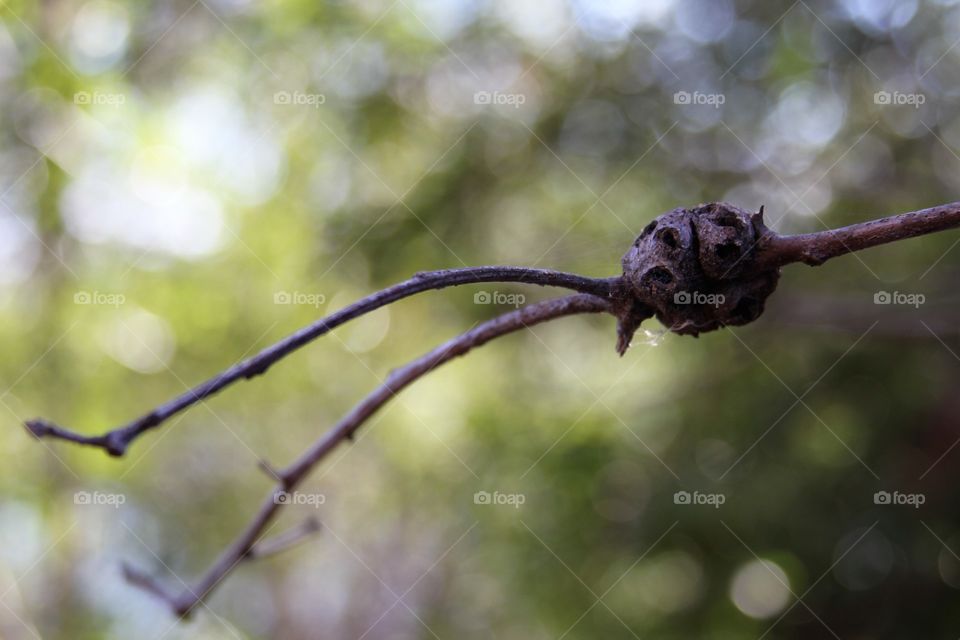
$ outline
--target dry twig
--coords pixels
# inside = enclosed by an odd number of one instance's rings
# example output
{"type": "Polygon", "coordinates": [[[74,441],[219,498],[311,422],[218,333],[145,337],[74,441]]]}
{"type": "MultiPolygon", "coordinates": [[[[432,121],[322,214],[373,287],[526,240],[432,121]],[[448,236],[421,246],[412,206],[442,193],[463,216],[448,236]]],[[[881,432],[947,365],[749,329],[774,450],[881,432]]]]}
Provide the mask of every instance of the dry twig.
{"type": "Polygon", "coordinates": [[[265,542],[260,539],[285,502],[279,497],[296,488],[330,451],[352,436],[365,421],[402,389],[442,364],[500,336],[538,323],[573,314],[607,312],[618,318],[618,351],[623,355],[641,322],[654,315],[675,333],[691,335],[753,321],[762,314],[766,299],[776,288],[782,266],[797,262],[818,266],[831,258],[887,243],[960,226],[960,206],[958,202],[831,230],[791,236],[778,235],[764,225],[763,210],[752,214],[729,204],[712,203],[689,209],[677,209],[657,217],[643,231],[622,259],[623,275],[614,278],[596,279],[553,271],[515,267],[482,267],[421,273],[408,280],[371,295],[303,329],[125,425],[96,436],[83,435],[39,418],[25,423],[32,435],[99,447],[115,456],[122,456],[135,439],[180,412],[238,380],[262,374],[278,360],[343,323],[415,293],[457,285],[486,282],[513,282],[570,288],[581,293],[530,305],[487,321],[395,371],[297,459],[284,469],[266,468],[278,482],[261,504],[254,518],[191,589],[173,591],[151,576],[126,566],[126,579],[166,602],[177,615],[188,616],[241,561],[270,555],[293,546],[320,527],[312,521],[265,542]]]}

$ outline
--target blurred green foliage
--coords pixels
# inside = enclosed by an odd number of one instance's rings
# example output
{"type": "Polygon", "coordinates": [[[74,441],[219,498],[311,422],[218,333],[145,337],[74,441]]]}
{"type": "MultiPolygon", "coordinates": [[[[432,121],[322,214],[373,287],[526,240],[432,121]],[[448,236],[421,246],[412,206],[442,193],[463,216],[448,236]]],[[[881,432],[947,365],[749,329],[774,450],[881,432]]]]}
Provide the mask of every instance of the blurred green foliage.
{"type": "MultiPolygon", "coordinates": [[[[556,293],[510,285],[448,289],[401,302],[328,335],[257,378],[224,392],[137,443],[126,459],[27,438],[19,424],[38,414],[94,433],[124,422],[337,307],[422,270],[480,264],[522,264],[603,276],[618,274],[619,257],[650,218],[674,207],[721,199],[765,211],[780,232],[810,231],[955,200],[960,181],[959,7],[956,2],[660,0],[653,2],[423,0],[327,2],[41,0],[5,2],[0,9],[0,403],[4,460],[0,483],[0,636],[58,638],[945,638],[960,635],[960,523],[957,519],[958,374],[956,233],[911,240],[811,268],[788,268],[767,314],[753,325],[691,339],[664,336],[651,324],[623,360],[615,357],[613,324],[608,318],[569,318],[497,341],[416,383],[312,476],[303,491],[322,494],[323,535],[306,546],[236,571],[192,622],[178,625],[156,601],[124,584],[117,569],[123,559],[156,571],[174,587],[197,576],[249,518],[269,484],[255,463],[290,461],[394,367],[507,307],[474,303],[477,292],[523,293],[530,302],[556,293]],[[920,307],[873,304],[881,291],[924,294],[920,307]],[[877,491],[924,498],[922,506],[875,503],[877,491]],[[502,499],[523,504],[477,504],[478,491],[502,499]]],[[[294,505],[273,533],[314,511],[294,505]]]]}

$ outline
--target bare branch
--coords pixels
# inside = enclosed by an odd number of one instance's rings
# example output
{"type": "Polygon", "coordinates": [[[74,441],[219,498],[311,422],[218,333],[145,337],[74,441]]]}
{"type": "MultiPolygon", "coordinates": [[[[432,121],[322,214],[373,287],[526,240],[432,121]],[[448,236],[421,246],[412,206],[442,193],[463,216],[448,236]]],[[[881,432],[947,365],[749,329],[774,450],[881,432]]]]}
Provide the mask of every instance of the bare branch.
{"type": "Polygon", "coordinates": [[[302,329],[251,357],[233,366],[125,425],[99,435],[87,436],[40,418],[27,421],[24,426],[37,438],[55,438],[79,444],[102,448],[112,456],[123,456],[132,442],[145,432],[158,426],[181,411],[201,401],[240,379],[248,379],[264,373],[273,364],[287,355],[344,323],[391,303],[420,292],[467,284],[497,282],[511,282],[561,287],[605,297],[609,295],[615,279],[595,279],[558,271],[504,266],[484,266],[478,267],[422,272],[405,281],[366,297],[302,329]]]}
{"type": "Polygon", "coordinates": [[[832,258],[891,242],[960,227],[960,201],[920,210],[891,216],[871,221],[859,223],[836,229],[804,234],[785,236],[771,234],[759,245],[755,262],[760,266],[783,266],[797,261],[816,266],[832,258]]]}
{"type": "Polygon", "coordinates": [[[753,321],[761,315],[766,299],[775,290],[782,266],[796,262],[818,265],[833,257],[902,239],[960,227],[960,202],[820,232],[790,236],[777,235],[763,224],[763,210],[753,214],[726,203],[705,204],[689,209],[679,208],[658,217],[645,228],[622,260],[623,275],[617,278],[593,279],[567,273],[514,267],[482,267],[424,273],[361,300],[305,328],[122,427],[94,436],[82,435],[41,419],[29,421],[26,426],[35,437],[49,437],[102,448],[112,455],[121,456],[138,436],[237,380],[262,374],[276,361],[345,322],[383,306],[419,292],[470,283],[491,282],[518,282],[570,288],[581,293],[524,307],[481,324],[395,371],[288,467],[279,470],[262,461],[261,468],[278,481],[246,527],[193,586],[176,593],[144,573],[126,566],[127,580],[166,602],[177,615],[187,616],[241,561],[271,555],[295,545],[319,527],[313,520],[265,542],[260,539],[287,500],[282,495],[296,488],[324,457],[345,440],[349,440],[360,426],[402,389],[440,365],[495,338],[541,322],[572,314],[607,312],[618,318],[618,350],[622,355],[639,324],[653,314],[673,332],[691,335],[753,321]]]}
{"type": "Polygon", "coordinates": [[[244,559],[290,546],[293,541],[288,539],[266,543],[260,542],[260,538],[286,502],[285,494],[296,488],[316,465],[339,444],[349,439],[362,424],[401,390],[439,366],[496,338],[550,320],[573,314],[611,312],[608,300],[589,294],[577,294],[529,305],[487,321],[436,348],[406,365],[391,372],[384,383],[369,394],[323,436],[287,468],[278,472],[279,481],[262,502],[252,520],[193,587],[174,595],[151,578],[134,571],[131,582],[165,601],[177,615],[186,616],[244,559]],[[267,544],[267,552],[261,545],[267,544]]]}

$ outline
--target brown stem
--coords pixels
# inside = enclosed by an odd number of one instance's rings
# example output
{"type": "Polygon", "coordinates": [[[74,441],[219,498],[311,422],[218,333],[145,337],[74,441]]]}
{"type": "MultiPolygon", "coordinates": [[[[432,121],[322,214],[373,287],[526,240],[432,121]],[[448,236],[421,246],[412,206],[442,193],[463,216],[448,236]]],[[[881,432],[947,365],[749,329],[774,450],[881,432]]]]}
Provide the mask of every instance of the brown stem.
{"type": "Polygon", "coordinates": [[[758,266],[766,268],[783,266],[791,263],[800,262],[815,266],[837,256],[904,239],[960,227],[960,201],[851,225],[836,229],[804,234],[785,236],[770,233],[758,247],[755,259],[758,266]]]}
{"type": "Polygon", "coordinates": [[[278,360],[342,324],[400,299],[425,291],[467,284],[498,282],[512,282],[560,287],[604,297],[610,294],[615,279],[595,279],[568,273],[532,268],[502,266],[483,266],[467,268],[422,272],[405,281],[370,295],[302,329],[251,357],[231,367],[125,425],[95,436],[84,435],[40,418],[30,420],[25,423],[31,434],[38,438],[48,437],[101,448],[113,456],[123,456],[132,442],[145,432],[158,426],[174,415],[212,395],[238,380],[251,378],[263,373],[278,360]]]}
{"type": "Polygon", "coordinates": [[[152,578],[128,569],[127,574],[131,582],[165,601],[179,616],[186,616],[243,560],[250,557],[264,531],[287,501],[279,497],[296,488],[316,465],[339,444],[349,439],[363,423],[400,391],[439,366],[496,338],[555,318],[582,313],[610,312],[612,308],[608,300],[589,294],[577,294],[530,305],[489,320],[390,373],[384,383],[369,394],[305,452],[285,469],[277,471],[278,483],[264,499],[252,520],[193,587],[174,594],[152,578]]]}

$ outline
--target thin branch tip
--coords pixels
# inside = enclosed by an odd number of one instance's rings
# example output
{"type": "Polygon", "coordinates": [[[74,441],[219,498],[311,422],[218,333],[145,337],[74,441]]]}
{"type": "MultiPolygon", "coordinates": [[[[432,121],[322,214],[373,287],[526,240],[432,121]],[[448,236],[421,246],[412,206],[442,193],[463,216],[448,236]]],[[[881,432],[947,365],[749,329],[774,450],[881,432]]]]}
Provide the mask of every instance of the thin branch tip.
{"type": "Polygon", "coordinates": [[[283,476],[280,470],[273,466],[270,462],[262,458],[258,460],[257,467],[269,478],[282,484],[283,482],[283,476]]]}
{"type": "Polygon", "coordinates": [[[200,600],[195,598],[186,599],[183,595],[172,591],[153,575],[135,567],[127,562],[122,562],[121,571],[126,582],[132,586],[141,590],[162,602],[178,617],[184,619],[188,617],[200,600]]]}
{"type": "Polygon", "coordinates": [[[128,433],[125,429],[118,429],[94,436],[89,436],[70,430],[55,423],[41,418],[34,418],[24,422],[24,426],[30,435],[39,440],[46,438],[71,442],[75,444],[100,448],[113,457],[121,457],[126,453],[130,440],[128,433]]]}
{"type": "Polygon", "coordinates": [[[40,418],[36,418],[34,419],[25,420],[24,425],[27,430],[34,438],[41,439],[50,435],[52,424],[40,418]]]}

